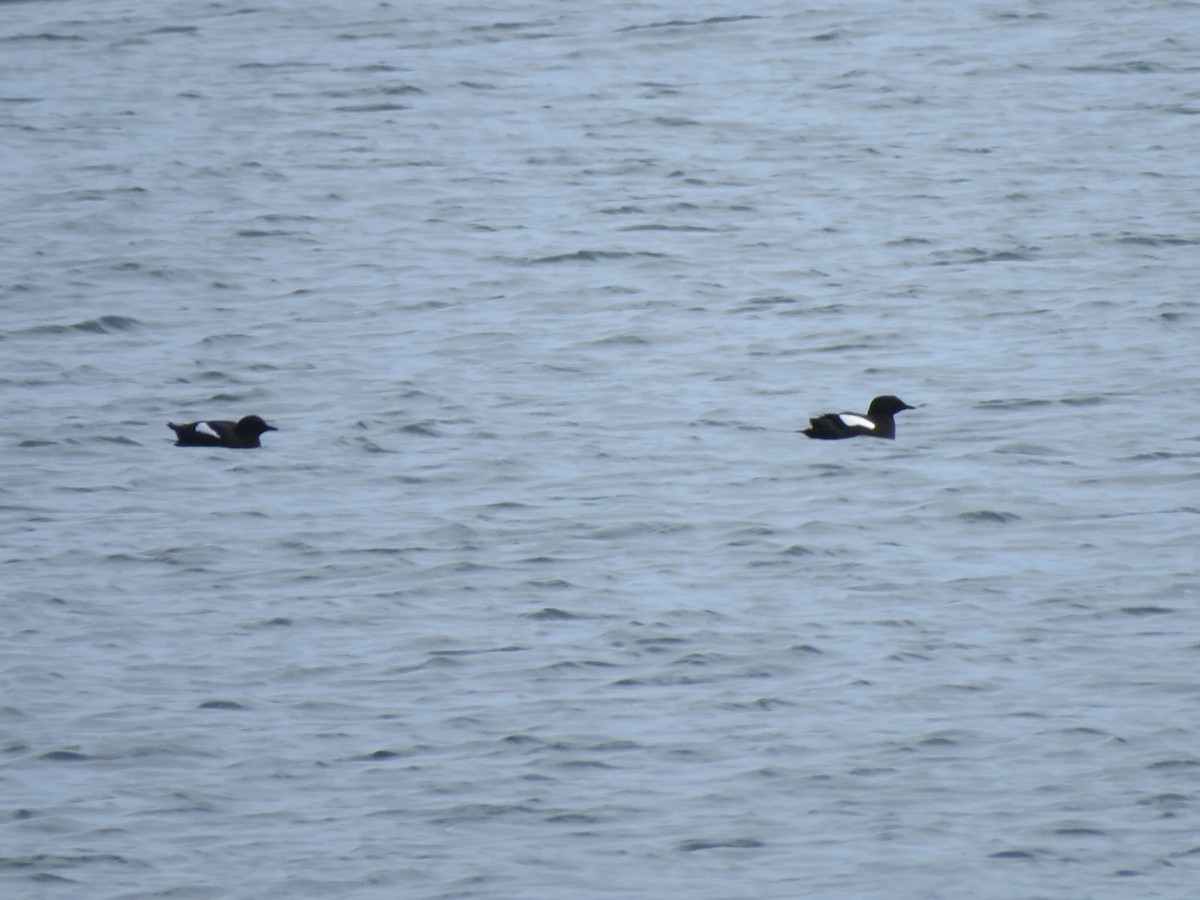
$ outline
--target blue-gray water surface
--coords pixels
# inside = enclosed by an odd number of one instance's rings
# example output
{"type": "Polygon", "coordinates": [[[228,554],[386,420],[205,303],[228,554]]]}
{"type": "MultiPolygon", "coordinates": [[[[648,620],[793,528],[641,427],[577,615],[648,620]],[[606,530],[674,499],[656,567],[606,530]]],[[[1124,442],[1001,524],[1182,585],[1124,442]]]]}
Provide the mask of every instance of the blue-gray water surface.
{"type": "Polygon", "coordinates": [[[0,630],[0,894],[25,898],[1192,897],[1200,880],[1200,470],[1197,161],[1200,157],[1200,5],[1194,2],[782,3],[343,2],[3,2],[0,20],[0,375],[4,629],[0,630]],[[896,440],[810,441],[796,431],[819,412],[863,409],[882,392],[907,400],[896,440]],[[174,447],[165,423],[253,413],[277,426],[258,451],[174,447]]]}

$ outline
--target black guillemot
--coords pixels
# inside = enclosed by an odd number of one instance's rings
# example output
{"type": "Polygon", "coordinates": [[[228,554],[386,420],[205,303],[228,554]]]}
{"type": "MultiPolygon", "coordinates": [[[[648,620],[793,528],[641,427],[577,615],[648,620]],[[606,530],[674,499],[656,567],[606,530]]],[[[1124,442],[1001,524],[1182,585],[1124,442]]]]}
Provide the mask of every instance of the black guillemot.
{"type": "Polygon", "coordinates": [[[266,432],[278,430],[256,415],[249,415],[236,422],[219,420],[215,421],[201,421],[184,424],[167,423],[176,434],[175,446],[215,446],[239,449],[260,448],[260,435],[266,432]]]}
{"type": "Polygon", "coordinates": [[[885,395],[873,399],[866,414],[852,413],[830,413],[811,418],[809,427],[801,432],[810,438],[830,440],[844,439],[859,436],[871,436],[895,440],[895,427],[894,416],[902,410],[914,409],[895,396],[885,395]]]}

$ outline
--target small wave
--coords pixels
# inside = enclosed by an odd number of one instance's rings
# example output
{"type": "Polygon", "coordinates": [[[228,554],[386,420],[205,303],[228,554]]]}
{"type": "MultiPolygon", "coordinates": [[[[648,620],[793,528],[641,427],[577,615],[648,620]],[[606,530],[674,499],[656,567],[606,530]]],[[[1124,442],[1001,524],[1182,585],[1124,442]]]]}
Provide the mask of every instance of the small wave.
{"type": "Polygon", "coordinates": [[[518,645],[507,645],[497,647],[458,649],[435,650],[429,651],[429,656],[433,658],[459,657],[474,656],[484,654],[518,652],[525,651],[526,647],[518,645]]]}
{"type": "Polygon", "coordinates": [[[618,33],[661,28],[674,28],[719,25],[754,20],[762,17],[754,15],[735,15],[733,16],[714,16],[699,20],[691,20],[675,19],[641,25],[626,26],[616,30],[618,33]]]}
{"type": "Polygon", "coordinates": [[[278,229],[242,229],[235,233],[237,237],[244,238],[254,238],[252,239],[275,237],[288,237],[296,235],[297,232],[288,230],[278,229]]]}
{"type": "Polygon", "coordinates": [[[1078,66],[1067,66],[1065,71],[1085,74],[1148,74],[1169,71],[1167,67],[1141,60],[1132,60],[1127,62],[1108,65],[1099,65],[1093,64],[1078,66]]]}
{"type": "Polygon", "coordinates": [[[414,423],[404,426],[400,429],[402,433],[430,437],[440,437],[439,433],[429,420],[422,422],[414,423]]]}
{"type": "Polygon", "coordinates": [[[1153,606],[1137,606],[1133,607],[1123,607],[1120,611],[1128,615],[1137,616],[1147,616],[1173,614],[1177,611],[1173,608],[1153,606]]]}
{"type": "Polygon", "coordinates": [[[582,670],[597,669],[610,669],[619,667],[617,663],[600,660],[588,659],[581,660],[564,660],[550,664],[546,668],[552,671],[582,670]]]}
{"type": "Polygon", "coordinates": [[[999,511],[984,510],[961,513],[957,519],[970,524],[1007,524],[1021,520],[1017,514],[999,511]]]}
{"type": "Polygon", "coordinates": [[[141,322],[133,318],[116,315],[106,315],[101,317],[81,321],[70,325],[39,325],[24,329],[17,333],[30,335],[49,334],[53,335],[76,332],[94,334],[111,334],[135,329],[141,326],[141,322]]]}
{"type": "Polygon", "coordinates": [[[739,306],[732,309],[733,313],[768,309],[778,306],[790,306],[798,302],[796,297],[785,295],[771,295],[751,298],[742,302],[739,306]]]}
{"type": "Polygon", "coordinates": [[[965,260],[970,263],[1004,262],[1011,261],[1030,261],[1035,258],[1031,253],[1016,251],[994,251],[996,252],[985,253],[975,257],[965,260]]]}
{"type": "Polygon", "coordinates": [[[764,841],[750,838],[736,838],[734,839],[713,839],[709,840],[701,839],[691,840],[683,842],[679,845],[679,849],[684,852],[694,852],[706,850],[727,848],[734,849],[759,849],[765,847],[764,841]]]}
{"type": "Polygon", "coordinates": [[[823,655],[823,651],[813,645],[805,643],[805,644],[794,645],[788,648],[790,652],[817,655],[823,655]]]}
{"type": "Polygon", "coordinates": [[[532,579],[523,583],[529,587],[550,590],[562,590],[574,588],[575,584],[565,579],[557,578],[552,578],[548,579],[532,579]]]}
{"type": "Polygon", "coordinates": [[[671,127],[691,127],[698,126],[700,122],[694,119],[684,117],[668,116],[656,116],[650,120],[656,124],[671,127]]]}
{"type": "Polygon", "coordinates": [[[813,555],[815,551],[798,544],[795,544],[788,547],[782,551],[783,555],[794,557],[807,556],[813,555]]]}
{"type": "Polygon", "coordinates": [[[1051,405],[1052,401],[1038,398],[1014,398],[1012,399],[997,399],[981,401],[975,404],[976,408],[983,409],[1017,409],[1051,405]]]}
{"type": "Polygon", "coordinates": [[[1031,261],[1036,258],[1035,253],[1038,248],[1022,248],[1006,250],[987,250],[971,246],[934,254],[938,265],[950,265],[1018,261],[1031,261]]]}
{"type": "Polygon", "coordinates": [[[43,33],[15,35],[3,38],[4,42],[42,41],[53,42],[61,41],[78,42],[84,42],[86,39],[77,35],[68,35],[49,32],[41,32],[43,33]]]}
{"type": "Polygon", "coordinates": [[[1151,771],[1174,770],[1189,770],[1200,766],[1200,760],[1188,758],[1186,759],[1168,759],[1153,763],[1148,767],[1151,771]]]}
{"type": "Polygon", "coordinates": [[[871,350],[876,349],[877,345],[872,343],[862,342],[840,342],[838,343],[830,344],[820,347],[814,348],[814,352],[827,353],[839,353],[858,350],[871,350]]]}
{"type": "Polygon", "coordinates": [[[50,761],[78,762],[90,760],[92,757],[81,752],[66,750],[55,750],[42,754],[40,759],[50,761]]]}
{"type": "Polygon", "coordinates": [[[361,756],[352,757],[352,761],[383,761],[401,758],[401,754],[397,751],[385,749],[380,749],[361,756]]]}
{"type": "Polygon", "coordinates": [[[567,262],[595,262],[628,259],[640,257],[653,258],[663,258],[665,254],[649,252],[582,250],[571,253],[557,254],[534,258],[522,261],[533,265],[562,263],[567,262]]]}
{"type": "Polygon", "coordinates": [[[614,346],[645,345],[650,342],[638,335],[626,333],[604,337],[591,342],[591,346],[614,346]]]}
{"type": "Polygon", "coordinates": [[[375,454],[395,454],[397,451],[387,448],[365,437],[358,436],[353,440],[364,452],[375,454]]]}
{"type": "Polygon", "coordinates": [[[537,621],[562,621],[579,619],[584,617],[553,607],[546,607],[536,612],[525,614],[523,617],[537,621]]]}
{"type": "Polygon", "coordinates": [[[653,223],[628,226],[619,229],[623,232],[658,231],[693,233],[719,233],[720,229],[713,227],[709,227],[689,225],[668,225],[653,223]]]}
{"type": "Polygon", "coordinates": [[[1126,232],[1119,237],[1115,239],[1114,243],[1123,244],[1154,246],[1194,246],[1200,243],[1200,239],[1182,237],[1175,235],[1160,235],[1156,234],[1146,235],[1139,235],[1126,232]]]}
{"type": "Polygon", "coordinates": [[[1063,456],[1063,451],[1059,449],[1031,443],[1014,443],[1001,448],[997,452],[1006,455],[1012,454],[1026,456],[1042,457],[1063,456]]]}
{"type": "Polygon", "coordinates": [[[406,105],[390,103],[378,103],[374,104],[342,105],[334,107],[334,111],[359,113],[366,112],[393,112],[406,110],[412,108],[406,105]]]}
{"type": "Polygon", "coordinates": [[[412,85],[404,84],[352,90],[334,90],[322,92],[324,96],[336,99],[347,99],[352,97],[377,96],[400,96],[414,94],[424,94],[424,90],[412,85]]]}

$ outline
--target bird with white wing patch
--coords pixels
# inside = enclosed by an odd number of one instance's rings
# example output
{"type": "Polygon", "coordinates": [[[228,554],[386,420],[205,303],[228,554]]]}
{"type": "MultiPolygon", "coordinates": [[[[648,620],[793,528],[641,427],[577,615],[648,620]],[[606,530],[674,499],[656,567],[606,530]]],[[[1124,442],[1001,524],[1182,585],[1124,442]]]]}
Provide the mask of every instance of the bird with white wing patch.
{"type": "Polygon", "coordinates": [[[801,432],[810,438],[830,440],[844,439],[859,436],[870,436],[895,440],[895,426],[894,417],[898,412],[914,408],[891,394],[874,397],[866,414],[845,412],[824,414],[810,419],[810,426],[801,432]]]}
{"type": "Polygon", "coordinates": [[[256,415],[248,415],[236,422],[220,420],[200,421],[183,424],[168,423],[168,427],[176,433],[176,446],[215,446],[238,449],[260,448],[260,436],[267,431],[278,430],[256,415]]]}

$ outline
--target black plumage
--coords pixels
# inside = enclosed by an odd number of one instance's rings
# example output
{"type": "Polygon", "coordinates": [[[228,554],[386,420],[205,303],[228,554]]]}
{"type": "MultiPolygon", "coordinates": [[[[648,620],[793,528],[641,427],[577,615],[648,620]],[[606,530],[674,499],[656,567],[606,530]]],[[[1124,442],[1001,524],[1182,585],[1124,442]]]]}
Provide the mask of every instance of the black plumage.
{"type": "Polygon", "coordinates": [[[894,417],[898,412],[914,408],[891,394],[873,398],[867,413],[827,413],[810,419],[810,427],[801,432],[810,438],[830,440],[844,439],[859,436],[870,436],[895,440],[895,426],[894,417]]]}
{"type": "Polygon", "coordinates": [[[260,436],[267,431],[278,430],[256,415],[248,415],[236,422],[222,420],[202,421],[181,424],[167,423],[176,434],[175,446],[215,446],[238,449],[260,448],[260,436]]]}

